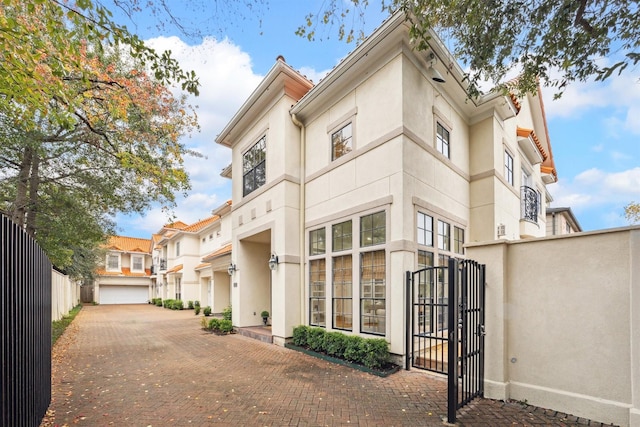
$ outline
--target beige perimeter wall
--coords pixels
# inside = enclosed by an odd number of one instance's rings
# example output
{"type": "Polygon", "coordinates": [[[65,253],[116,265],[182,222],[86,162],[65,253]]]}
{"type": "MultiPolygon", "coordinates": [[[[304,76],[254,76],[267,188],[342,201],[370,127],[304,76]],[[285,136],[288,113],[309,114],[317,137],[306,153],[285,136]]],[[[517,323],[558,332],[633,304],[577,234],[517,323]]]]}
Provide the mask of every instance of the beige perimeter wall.
{"type": "Polygon", "coordinates": [[[474,244],[468,248],[467,256],[487,265],[485,396],[498,399],[513,399],[606,423],[640,426],[640,226],[618,229],[520,241],[503,241],[486,244],[474,244]]]}

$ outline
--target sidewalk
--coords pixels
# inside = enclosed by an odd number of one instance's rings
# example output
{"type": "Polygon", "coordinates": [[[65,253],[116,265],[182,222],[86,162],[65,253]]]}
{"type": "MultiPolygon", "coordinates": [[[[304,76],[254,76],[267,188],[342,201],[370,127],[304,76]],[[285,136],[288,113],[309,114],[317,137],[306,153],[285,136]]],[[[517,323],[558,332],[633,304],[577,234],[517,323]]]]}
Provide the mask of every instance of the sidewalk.
{"type": "MultiPolygon", "coordinates": [[[[298,352],[237,335],[217,336],[200,330],[200,316],[195,316],[191,310],[173,311],[149,305],[103,306],[84,307],[53,350],[52,404],[42,426],[196,426],[212,424],[234,426],[322,426],[349,425],[372,426],[414,426],[443,425],[447,408],[446,380],[417,370],[404,371],[382,378],[314,358],[298,352]]],[[[564,426],[601,424],[518,403],[479,399],[459,412],[458,425],[467,426],[547,425],[564,426]]]]}

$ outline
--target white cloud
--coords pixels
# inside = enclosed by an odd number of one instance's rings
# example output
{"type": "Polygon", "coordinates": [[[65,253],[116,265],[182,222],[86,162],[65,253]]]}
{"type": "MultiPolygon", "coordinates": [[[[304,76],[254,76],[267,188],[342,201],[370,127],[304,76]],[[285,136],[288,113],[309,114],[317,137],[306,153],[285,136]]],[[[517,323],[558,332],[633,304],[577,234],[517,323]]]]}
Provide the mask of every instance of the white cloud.
{"type": "Polygon", "coordinates": [[[622,207],[635,200],[640,200],[640,166],[627,170],[615,172],[608,172],[595,168],[589,169],[578,174],[571,180],[560,179],[558,183],[548,187],[554,199],[552,206],[570,207],[578,214],[600,216],[596,219],[599,224],[603,224],[607,227],[613,227],[627,225],[622,213],[622,207]]]}
{"type": "Polygon", "coordinates": [[[586,82],[573,82],[566,89],[560,99],[552,100],[553,88],[543,88],[543,94],[549,93],[545,98],[545,109],[548,119],[578,117],[594,109],[611,109],[602,117],[603,123],[609,123],[610,128],[621,128],[626,131],[636,134],[640,134],[640,83],[635,75],[628,73],[620,76],[613,76],[603,82],[590,81],[586,82]]]}
{"type": "MultiPolygon", "coordinates": [[[[230,179],[220,177],[220,171],[231,163],[231,150],[215,143],[215,138],[263,78],[252,71],[252,64],[250,56],[228,40],[219,41],[213,38],[204,38],[201,44],[190,46],[177,37],[158,37],[147,41],[148,45],[158,51],[170,50],[173,56],[184,70],[194,70],[200,81],[200,93],[198,97],[189,96],[189,103],[197,107],[198,120],[201,128],[199,132],[183,138],[182,142],[189,148],[203,155],[202,159],[189,156],[185,158],[185,167],[190,176],[192,188],[186,198],[176,195],[178,205],[175,211],[175,219],[188,223],[192,223],[211,215],[211,210],[219,206],[230,197],[230,179]]],[[[144,217],[117,216],[118,224],[123,235],[147,237],[156,232],[165,224],[172,219],[159,208],[149,210],[144,217]]]]}

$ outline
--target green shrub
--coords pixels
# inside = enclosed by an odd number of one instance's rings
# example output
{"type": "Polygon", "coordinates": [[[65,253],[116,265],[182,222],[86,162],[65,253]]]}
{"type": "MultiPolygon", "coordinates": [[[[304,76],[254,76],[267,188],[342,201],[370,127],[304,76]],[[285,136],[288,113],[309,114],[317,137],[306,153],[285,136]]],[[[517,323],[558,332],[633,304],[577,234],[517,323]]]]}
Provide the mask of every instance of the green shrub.
{"type": "Polygon", "coordinates": [[[189,300],[188,303],[188,309],[194,309],[194,302],[191,300],[189,300]]]}
{"type": "Polygon", "coordinates": [[[231,306],[229,306],[225,308],[222,313],[223,317],[224,320],[228,320],[231,321],[232,319],[232,310],[231,306]]]}
{"type": "Polygon", "coordinates": [[[293,336],[292,340],[294,345],[298,346],[303,347],[307,346],[307,341],[308,333],[310,328],[305,325],[300,325],[293,329],[293,336]]]}
{"type": "Polygon", "coordinates": [[[321,328],[314,327],[309,330],[307,338],[307,344],[311,350],[316,351],[324,351],[324,340],[325,330],[321,328]]]}
{"type": "Polygon", "coordinates": [[[327,354],[339,358],[343,358],[344,354],[347,344],[346,340],[347,336],[339,332],[327,332],[324,337],[324,347],[327,354]]]}
{"type": "Polygon", "coordinates": [[[344,359],[351,362],[358,363],[365,358],[365,349],[363,343],[363,338],[356,336],[346,336],[346,346],[344,352],[344,359]]]}
{"type": "Polygon", "coordinates": [[[195,302],[194,300],[194,307],[199,307],[201,306],[200,301],[196,300],[195,302]]]}
{"type": "Polygon", "coordinates": [[[181,310],[184,308],[182,300],[175,300],[172,305],[172,309],[177,310],[181,310]]]}
{"type": "Polygon", "coordinates": [[[233,329],[232,321],[230,320],[224,319],[219,321],[219,331],[223,333],[230,333],[233,329]]]}
{"type": "Polygon", "coordinates": [[[207,317],[211,315],[211,312],[212,310],[210,306],[208,306],[204,308],[203,312],[204,316],[208,316],[207,317]]]}
{"type": "Polygon", "coordinates": [[[194,311],[195,315],[199,315],[201,309],[200,306],[195,306],[194,311]]]}
{"type": "Polygon", "coordinates": [[[384,339],[380,338],[376,339],[364,339],[363,344],[364,358],[359,362],[368,368],[372,369],[381,368],[390,361],[389,346],[388,342],[384,339]]]}
{"type": "MultiPolygon", "coordinates": [[[[220,326],[220,320],[216,318],[213,318],[209,320],[208,325],[208,329],[211,330],[218,330],[220,326]]],[[[203,318],[206,322],[206,320],[203,316],[203,318]]]]}
{"type": "Polygon", "coordinates": [[[157,306],[162,307],[163,303],[162,298],[157,298],[155,304],[157,306]]]}
{"type": "Polygon", "coordinates": [[[173,306],[174,299],[165,299],[163,303],[164,308],[166,308],[171,309],[173,306]]]}

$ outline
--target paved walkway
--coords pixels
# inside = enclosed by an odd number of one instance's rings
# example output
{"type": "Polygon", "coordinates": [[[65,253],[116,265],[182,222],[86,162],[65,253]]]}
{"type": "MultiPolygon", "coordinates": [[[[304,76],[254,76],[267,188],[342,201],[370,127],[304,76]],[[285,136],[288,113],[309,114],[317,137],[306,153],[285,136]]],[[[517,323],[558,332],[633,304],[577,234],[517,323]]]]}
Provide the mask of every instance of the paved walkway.
{"type": "MultiPolygon", "coordinates": [[[[196,426],[212,424],[235,426],[320,426],[349,425],[372,426],[413,426],[442,425],[446,415],[446,380],[417,370],[401,371],[384,379],[311,357],[298,352],[237,335],[217,336],[200,330],[200,317],[189,310],[173,311],[149,305],[115,306],[102,305],[84,307],[54,348],[52,405],[41,426],[196,426]]],[[[549,425],[564,426],[589,424],[585,420],[521,404],[480,399],[459,412],[458,425],[478,426],[549,425]]]]}

